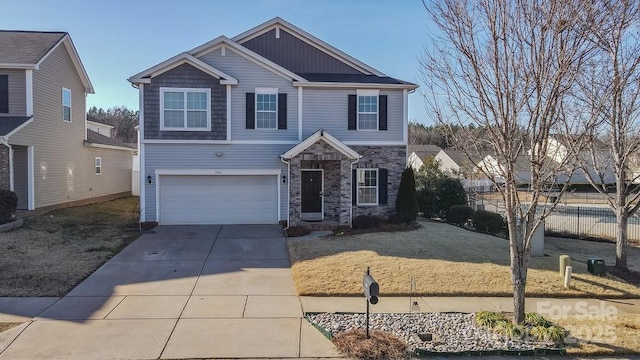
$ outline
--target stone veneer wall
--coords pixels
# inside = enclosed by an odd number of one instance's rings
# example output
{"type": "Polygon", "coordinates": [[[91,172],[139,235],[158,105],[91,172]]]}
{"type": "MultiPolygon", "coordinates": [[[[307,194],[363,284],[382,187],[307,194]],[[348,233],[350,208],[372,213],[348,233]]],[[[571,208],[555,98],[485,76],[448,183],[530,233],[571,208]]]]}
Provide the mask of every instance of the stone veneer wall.
{"type": "Polygon", "coordinates": [[[9,148],[4,145],[0,144],[0,189],[10,189],[10,163],[9,159],[10,155],[9,152],[9,148]]]}
{"type": "Polygon", "coordinates": [[[387,187],[388,200],[386,205],[368,206],[359,206],[353,205],[353,218],[362,215],[372,215],[385,217],[391,215],[395,212],[395,205],[402,173],[406,167],[406,146],[351,146],[351,148],[363,156],[354,166],[354,168],[385,168],[388,170],[387,187]]]}

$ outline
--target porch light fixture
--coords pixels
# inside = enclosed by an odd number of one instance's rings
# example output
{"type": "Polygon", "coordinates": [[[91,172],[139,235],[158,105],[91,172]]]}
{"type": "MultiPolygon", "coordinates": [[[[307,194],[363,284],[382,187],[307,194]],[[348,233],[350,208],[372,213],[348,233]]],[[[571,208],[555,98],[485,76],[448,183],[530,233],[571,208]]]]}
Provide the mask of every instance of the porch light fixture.
{"type": "Polygon", "coordinates": [[[286,175],[283,175],[282,178],[282,183],[285,184],[287,183],[287,179],[286,175]]]}
{"type": "Polygon", "coordinates": [[[152,183],[152,179],[151,175],[148,175],[147,178],[147,183],[150,184],[152,183]]]}

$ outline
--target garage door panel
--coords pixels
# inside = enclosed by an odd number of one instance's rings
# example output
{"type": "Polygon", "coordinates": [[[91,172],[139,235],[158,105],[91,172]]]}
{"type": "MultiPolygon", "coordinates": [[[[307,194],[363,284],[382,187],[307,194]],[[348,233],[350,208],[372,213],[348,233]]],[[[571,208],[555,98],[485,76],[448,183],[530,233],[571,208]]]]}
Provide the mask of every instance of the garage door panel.
{"type": "Polygon", "coordinates": [[[277,176],[182,176],[172,175],[170,176],[161,176],[159,182],[159,205],[160,209],[159,220],[160,224],[189,224],[276,223],[278,218],[277,176]]]}

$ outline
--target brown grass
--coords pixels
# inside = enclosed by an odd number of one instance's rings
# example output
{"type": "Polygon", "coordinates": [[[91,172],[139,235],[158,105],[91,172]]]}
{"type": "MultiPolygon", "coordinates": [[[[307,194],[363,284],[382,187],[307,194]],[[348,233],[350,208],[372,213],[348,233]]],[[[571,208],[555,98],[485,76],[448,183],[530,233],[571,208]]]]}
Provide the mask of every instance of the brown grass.
{"type": "MultiPolygon", "coordinates": [[[[488,235],[468,231],[457,227],[435,222],[422,222],[423,227],[414,231],[391,233],[377,233],[349,236],[323,238],[310,241],[298,241],[291,239],[288,244],[292,262],[293,278],[299,295],[359,296],[362,292],[362,276],[368,265],[379,284],[382,295],[410,295],[410,281],[414,276],[417,286],[417,295],[428,296],[512,296],[509,262],[509,245],[507,240],[488,235]]],[[[572,297],[590,297],[631,298],[640,297],[640,288],[611,277],[599,277],[588,274],[585,263],[573,261],[574,276],[571,289],[564,289],[558,270],[558,256],[567,253],[565,249],[558,249],[547,243],[546,252],[548,256],[531,259],[526,293],[530,296],[572,297]]],[[[588,248],[592,243],[583,241],[582,246],[588,248]]],[[[612,247],[607,251],[614,252],[613,244],[603,244],[612,247]]]]}
{"type": "Polygon", "coordinates": [[[350,358],[367,359],[403,359],[409,357],[406,346],[402,341],[387,333],[380,331],[370,331],[370,339],[366,338],[365,330],[360,329],[356,329],[341,334],[334,337],[333,342],[338,350],[344,355],[350,358]]]}
{"type": "Polygon", "coordinates": [[[0,333],[1,333],[17,326],[23,324],[20,322],[0,322],[0,333]]]}
{"type": "Polygon", "coordinates": [[[101,203],[57,210],[44,214],[27,217],[23,227],[7,233],[0,233],[0,296],[63,296],[96,269],[140,235],[135,224],[137,220],[133,212],[138,206],[138,198],[130,197],[101,203]]]}
{"type": "Polygon", "coordinates": [[[568,355],[607,355],[636,354],[640,353],[640,335],[638,331],[640,328],[640,314],[619,314],[612,319],[602,318],[595,318],[591,319],[574,316],[570,316],[552,320],[562,326],[569,331],[572,336],[578,339],[578,343],[567,348],[568,355]]]}

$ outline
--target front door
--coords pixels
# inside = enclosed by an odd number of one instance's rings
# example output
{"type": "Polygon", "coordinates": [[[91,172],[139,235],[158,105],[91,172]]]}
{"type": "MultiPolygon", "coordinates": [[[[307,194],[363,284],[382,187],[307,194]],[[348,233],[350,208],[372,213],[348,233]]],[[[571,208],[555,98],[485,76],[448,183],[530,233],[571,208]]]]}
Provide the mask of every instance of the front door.
{"type": "Polygon", "coordinates": [[[301,212],[305,215],[305,219],[314,220],[322,220],[323,188],[323,174],[322,170],[303,170],[301,173],[301,212]]]}

